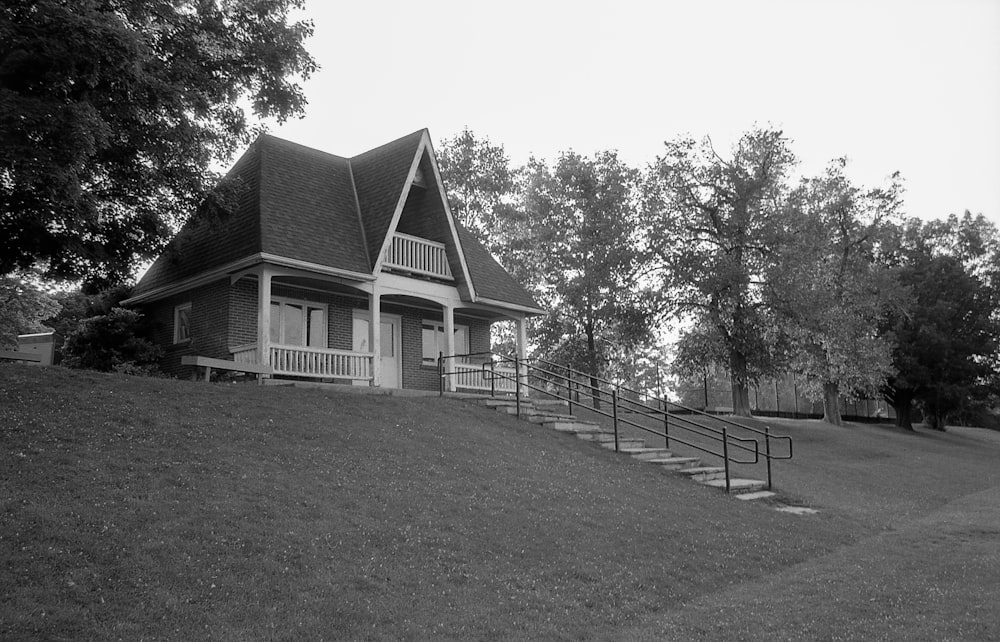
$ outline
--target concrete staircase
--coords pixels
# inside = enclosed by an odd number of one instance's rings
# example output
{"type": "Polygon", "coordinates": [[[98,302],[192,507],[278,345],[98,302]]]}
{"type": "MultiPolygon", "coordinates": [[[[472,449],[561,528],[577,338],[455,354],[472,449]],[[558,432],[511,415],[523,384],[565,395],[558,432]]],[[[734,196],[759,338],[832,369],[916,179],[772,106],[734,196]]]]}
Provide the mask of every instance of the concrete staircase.
{"type": "MultiPolygon", "coordinates": [[[[615,451],[615,438],[613,432],[594,422],[581,420],[568,412],[568,403],[558,400],[535,400],[521,400],[519,418],[546,428],[569,434],[611,451],[615,451]]],[[[703,485],[724,490],[726,486],[725,469],[720,466],[703,466],[699,458],[676,455],[666,448],[648,447],[643,438],[619,435],[618,452],[623,455],[682,474],[703,485]]],[[[761,499],[776,496],[773,492],[766,490],[767,482],[753,479],[730,478],[730,492],[740,499],[761,499]]],[[[500,413],[517,415],[517,401],[505,398],[487,398],[478,400],[480,404],[494,409],[500,413]]]]}

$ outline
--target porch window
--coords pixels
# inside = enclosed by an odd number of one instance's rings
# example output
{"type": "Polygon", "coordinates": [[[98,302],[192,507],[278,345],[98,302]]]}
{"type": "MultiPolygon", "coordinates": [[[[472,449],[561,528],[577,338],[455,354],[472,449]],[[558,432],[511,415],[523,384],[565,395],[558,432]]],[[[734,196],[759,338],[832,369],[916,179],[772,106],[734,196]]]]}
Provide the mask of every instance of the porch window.
{"type": "Polygon", "coordinates": [[[271,300],[270,340],[273,344],[282,345],[327,348],[327,340],[326,307],[302,301],[279,299],[271,300]]]}
{"type": "Polygon", "coordinates": [[[174,310],[174,329],[173,344],[181,343],[190,341],[191,337],[190,326],[190,321],[191,303],[188,302],[183,304],[176,306],[174,310]]]}
{"type": "MultiPolygon", "coordinates": [[[[445,351],[444,326],[443,322],[423,320],[422,325],[422,337],[423,363],[427,365],[436,365],[439,354],[445,351]]],[[[454,325],[454,347],[456,356],[470,353],[469,344],[469,327],[464,325],[454,325]]]]}

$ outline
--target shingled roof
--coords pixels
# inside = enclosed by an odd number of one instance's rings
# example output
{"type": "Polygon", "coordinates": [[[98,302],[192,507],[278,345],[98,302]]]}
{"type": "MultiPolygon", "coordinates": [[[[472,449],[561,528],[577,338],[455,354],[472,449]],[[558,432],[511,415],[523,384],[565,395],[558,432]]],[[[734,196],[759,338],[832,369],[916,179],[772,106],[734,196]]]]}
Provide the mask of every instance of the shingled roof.
{"type": "MultiPolygon", "coordinates": [[[[340,157],[268,135],[259,136],[225,177],[236,185],[240,195],[235,209],[223,219],[211,218],[202,211],[193,215],[133,290],[132,299],[148,299],[202,275],[233,269],[244,269],[273,256],[314,265],[348,276],[371,280],[378,269],[379,259],[406,197],[416,166],[427,157],[436,165],[427,130],[421,130],[351,158],[340,157]]],[[[454,244],[464,260],[455,277],[473,300],[512,305],[530,311],[541,311],[530,295],[502,268],[476,238],[454,221],[446,204],[442,210],[454,232],[454,244]]]]}

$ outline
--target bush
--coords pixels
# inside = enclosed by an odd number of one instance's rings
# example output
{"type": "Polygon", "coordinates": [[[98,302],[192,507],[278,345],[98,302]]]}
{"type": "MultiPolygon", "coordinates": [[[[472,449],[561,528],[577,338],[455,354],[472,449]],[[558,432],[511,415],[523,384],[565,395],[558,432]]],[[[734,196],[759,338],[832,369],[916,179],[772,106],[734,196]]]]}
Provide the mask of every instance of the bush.
{"type": "Polygon", "coordinates": [[[68,367],[130,374],[159,375],[157,363],[162,356],[162,349],[144,337],[147,329],[141,314],[133,310],[114,308],[107,314],[81,320],[76,329],[67,336],[63,348],[63,365],[68,367]]]}

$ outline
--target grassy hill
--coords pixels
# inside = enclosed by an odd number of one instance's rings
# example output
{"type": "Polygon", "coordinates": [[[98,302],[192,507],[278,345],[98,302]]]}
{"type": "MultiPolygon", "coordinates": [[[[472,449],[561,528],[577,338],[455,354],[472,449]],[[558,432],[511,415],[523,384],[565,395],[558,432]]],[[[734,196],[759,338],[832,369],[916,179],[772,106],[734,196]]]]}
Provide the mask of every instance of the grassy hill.
{"type": "MultiPolygon", "coordinates": [[[[0,363],[0,639],[15,639],[566,639],[655,637],[743,630],[739,590],[780,580],[783,587],[804,581],[832,556],[875,550],[883,525],[831,502],[817,516],[793,516],[731,498],[661,470],[461,401],[135,378],[0,363]]],[[[809,624],[789,619],[801,631],[837,621],[819,613],[809,624]]],[[[988,511],[968,523],[987,533],[988,511]]],[[[986,615],[976,631],[1000,632],[986,615]]],[[[971,591],[981,587],[970,572],[971,591]]]]}

